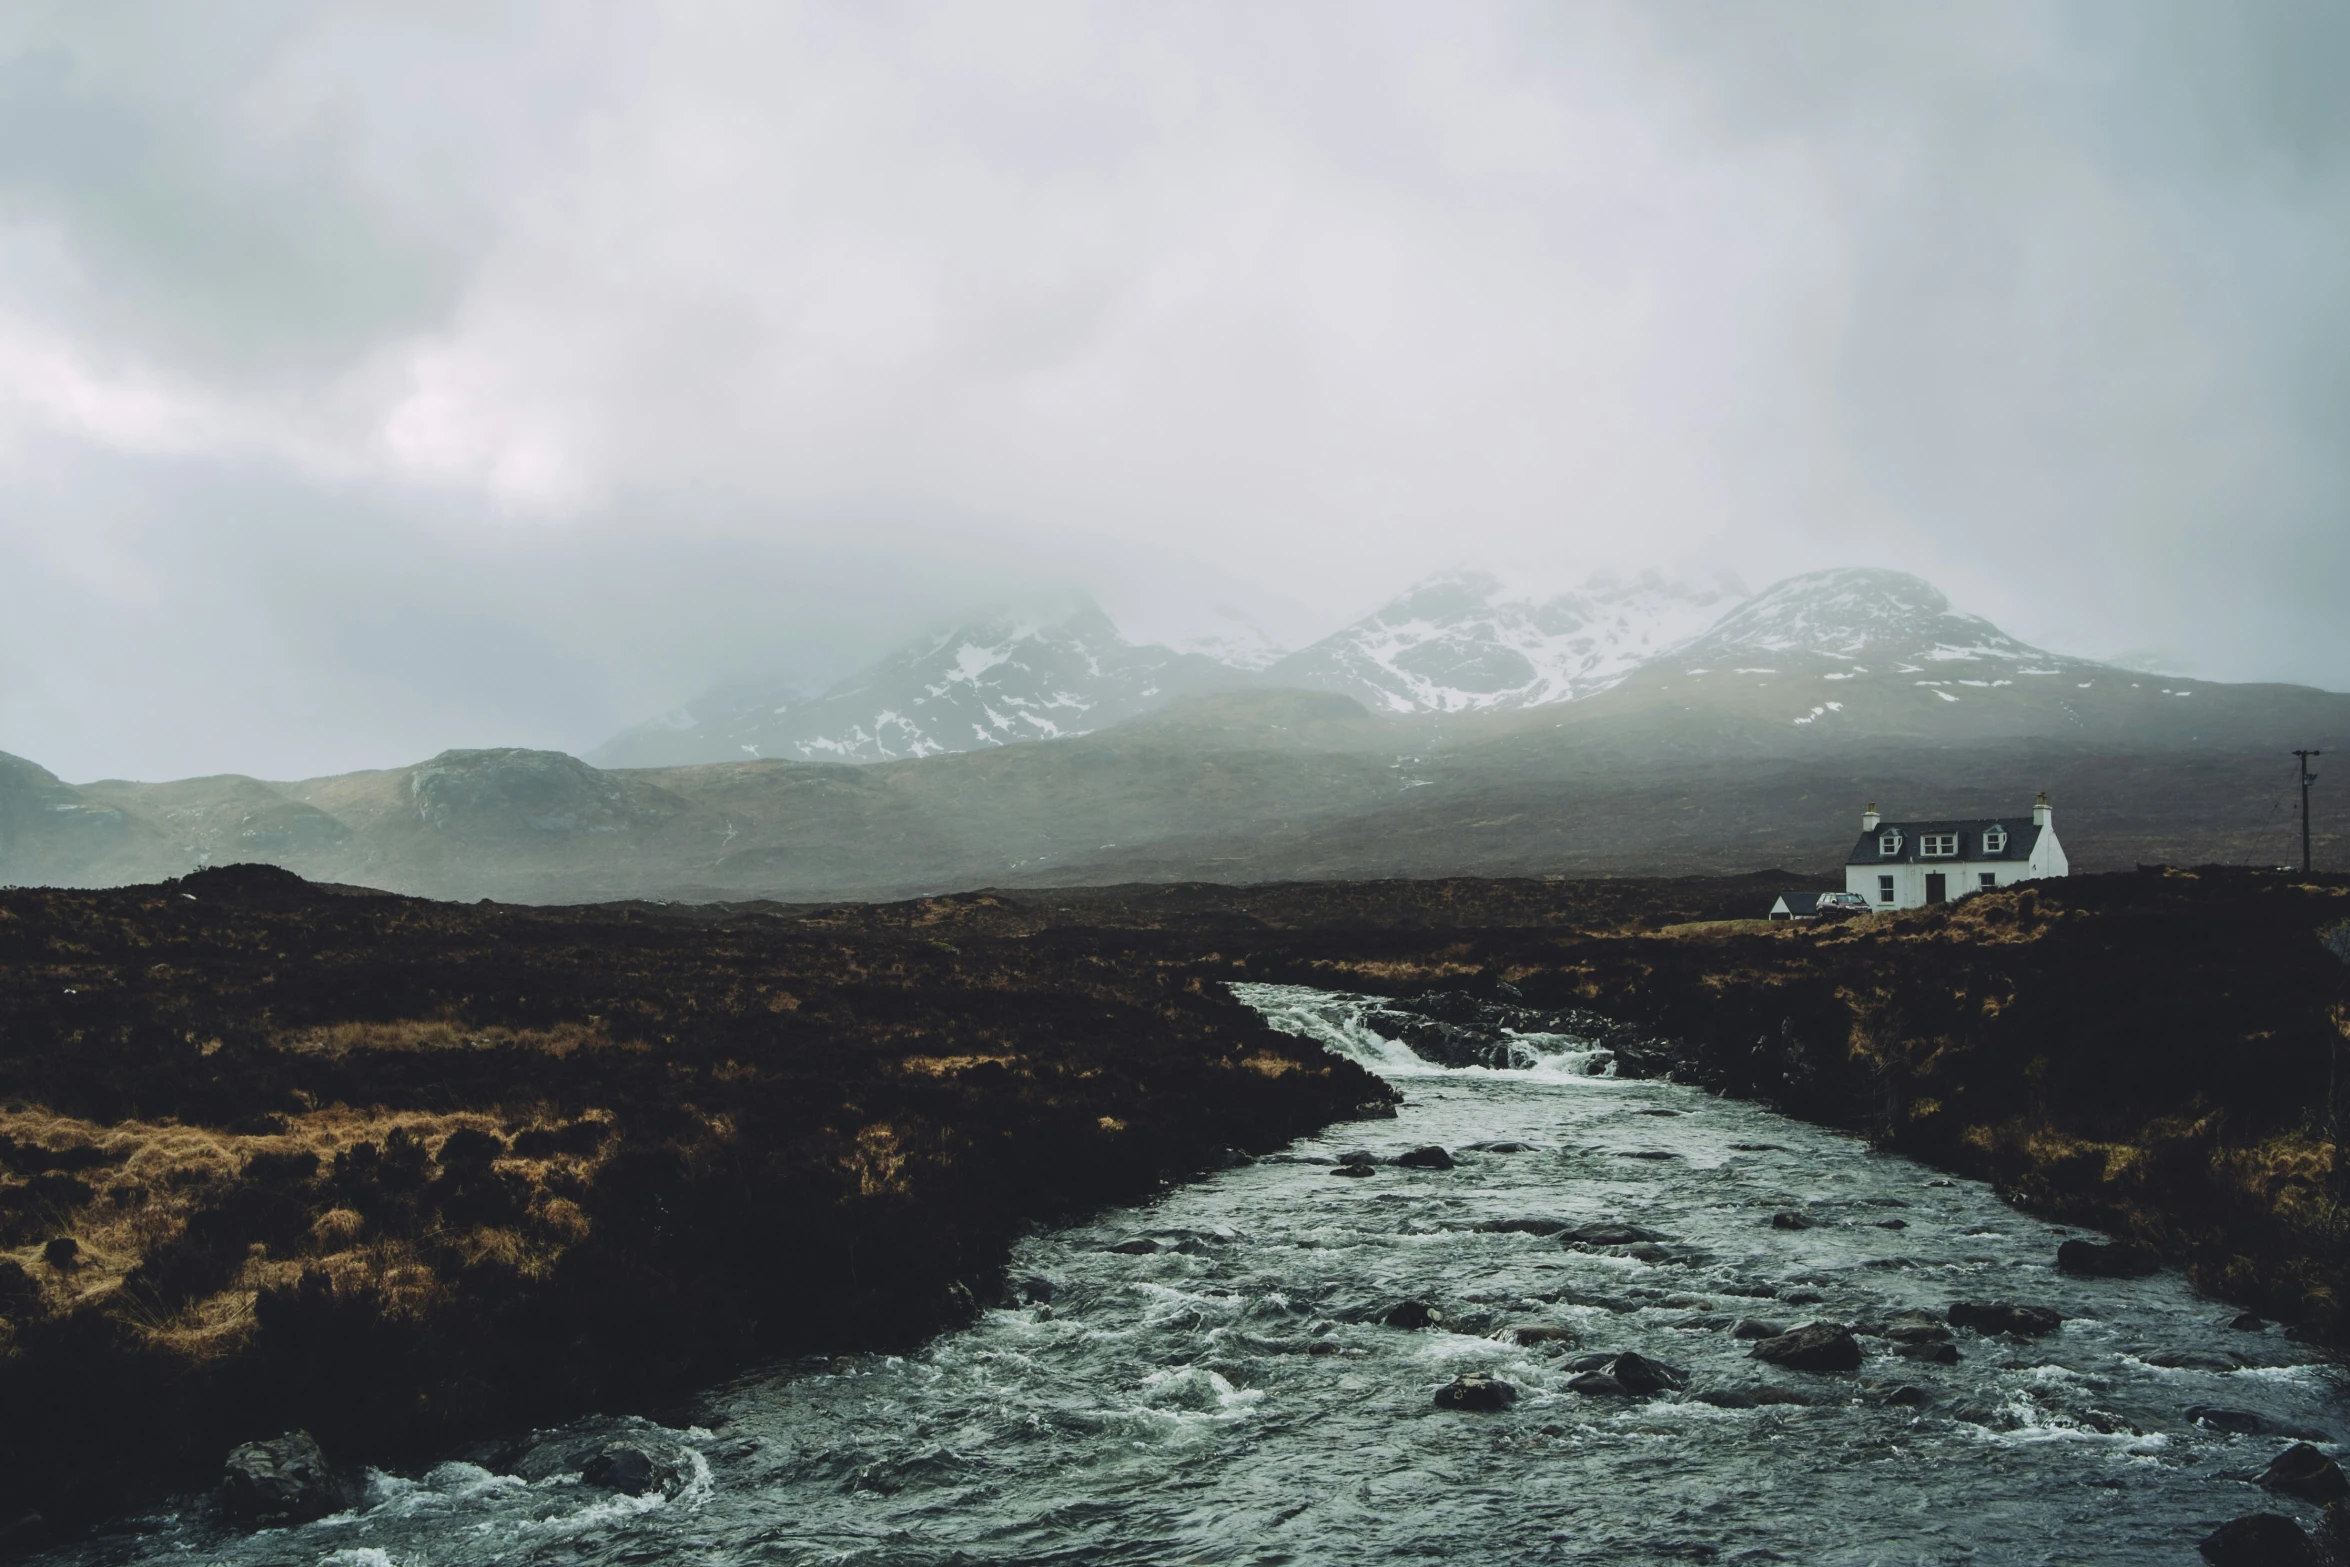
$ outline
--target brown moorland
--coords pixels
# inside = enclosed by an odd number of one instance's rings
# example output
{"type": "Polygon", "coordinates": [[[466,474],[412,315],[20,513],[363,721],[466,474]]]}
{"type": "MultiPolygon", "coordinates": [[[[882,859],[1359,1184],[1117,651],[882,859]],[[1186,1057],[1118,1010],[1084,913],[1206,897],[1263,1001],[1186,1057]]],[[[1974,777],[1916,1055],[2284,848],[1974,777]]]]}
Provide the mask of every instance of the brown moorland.
{"type": "MultiPolygon", "coordinates": [[[[0,1516],[87,1517],[157,1485],[203,1481],[233,1442],[306,1425],[342,1458],[398,1459],[475,1432],[591,1409],[647,1408],[767,1354],[908,1344],[970,1312],[993,1288],[1020,1225],[1146,1195],[1160,1183],[1389,1103],[1390,1091],[1357,1068],[1265,1027],[1212,986],[1154,965],[1108,963],[1081,944],[935,933],[922,904],[885,928],[770,911],[548,910],[452,905],[313,887],[278,869],[246,866],[115,892],[0,891],[0,1408],[0,1516]]],[[[989,899],[960,906],[984,924],[989,899]]]]}

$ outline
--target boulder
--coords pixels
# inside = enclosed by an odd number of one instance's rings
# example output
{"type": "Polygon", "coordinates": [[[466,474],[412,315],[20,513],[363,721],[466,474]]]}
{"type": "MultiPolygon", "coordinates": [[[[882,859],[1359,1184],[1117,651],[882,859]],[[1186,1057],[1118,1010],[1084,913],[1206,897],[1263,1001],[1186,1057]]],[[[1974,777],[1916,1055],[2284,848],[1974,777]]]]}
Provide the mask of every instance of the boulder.
{"type": "Polygon", "coordinates": [[[1949,1326],[1920,1314],[1907,1314],[1884,1326],[1879,1335],[1898,1344],[1945,1344],[1951,1340],[1952,1334],[1949,1326]]]}
{"type": "Polygon", "coordinates": [[[2199,1542],[2198,1551],[2212,1567],[2326,1567],[2317,1547],[2306,1532],[2291,1519],[2274,1513],[2255,1513],[2232,1519],[2199,1542]]]}
{"type": "Polygon", "coordinates": [[[2195,1351],[2159,1351],[2145,1354],[2139,1357],[2145,1364],[2161,1368],[2227,1373],[2241,1369],[2241,1363],[2226,1355],[2195,1351]]]}
{"type": "Polygon", "coordinates": [[[1511,1341],[1521,1346],[1535,1346],[1547,1344],[1573,1344],[1580,1338],[1574,1329],[1559,1324],[1519,1324],[1508,1331],[1511,1341]]]}
{"type": "Polygon", "coordinates": [[[2059,1271],[2085,1277],[2126,1278],[2148,1277],[2160,1271],[2160,1261],[2150,1250],[2125,1242],[2102,1244],[2081,1240],[2067,1240],[2060,1245],[2056,1261],[2059,1271]]]}
{"type": "Polygon", "coordinates": [[[1572,1245],[1617,1246],[1659,1242],[1666,1238],[1660,1234],[1627,1224],[1604,1222],[1595,1222],[1564,1229],[1559,1233],[1562,1243],[1572,1245]]]}
{"type": "Polygon", "coordinates": [[[1790,1369],[1821,1372],[1851,1371],[1860,1367],[1863,1352],[1847,1326],[1825,1321],[1808,1324],[1778,1337],[1758,1341],[1751,1352],[1753,1358],[1790,1369]]]}
{"type": "Polygon", "coordinates": [[[1375,1173],[1375,1167],[1368,1164],[1353,1164],[1341,1163],[1330,1171],[1333,1176],[1349,1178],[1369,1177],[1375,1173]]]}
{"type": "Polygon", "coordinates": [[[1628,1351],[1615,1356],[1599,1369],[1601,1374],[1613,1378],[1629,1395],[1642,1396],[1677,1390],[1686,1385],[1686,1374],[1679,1369],[1628,1351]]]}
{"type": "Polygon", "coordinates": [[[1732,1338],[1740,1340],[1753,1340],[1777,1338],[1789,1331],[1784,1324],[1753,1318],[1741,1318],[1730,1329],[1732,1338]]]}
{"type": "Polygon", "coordinates": [[[347,1490],[331,1469],[320,1446],[306,1430],[297,1430],[275,1439],[242,1444],[227,1455],[217,1495],[224,1516],[243,1523],[314,1519],[335,1511],[345,1503],[347,1490]]]}
{"type": "Polygon", "coordinates": [[[626,1495],[675,1494],[684,1479],[675,1463],[635,1442],[621,1441],[606,1444],[583,1457],[579,1471],[582,1484],[626,1495]]]}
{"type": "Polygon", "coordinates": [[[1520,1153],[1532,1151],[1532,1145],[1517,1141],[1502,1141],[1484,1142],[1468,1145],[1473,1151],[1502,1154],[1520,1153]]]}
{"type": "Polygon", "coordinates": [[[1424,1301],[1408,1298],[1392,1307],[1382,1315],[1381,1320],[1386,1326],[1407,1330],[1425,1329],[1443,1322],[1443,1312],[1424,1301]]]}
{"type": "Polygon", "coordinates": [[[1557,1235],[1568,1227],[1562,1220],[1540,1218],[1508,1218],[1476,1222],[1471,1229],[1478,1233],[1515,1233],[1543,1236],[1557,1235]]]}
{"type": "Polygon", "coordinates": [[[2307,1442],[2297,1442],[2275,1458],[2258,1478],[2261,1486],[2322,1505],[2350,1496],[2350,1480],[2335,1461],[2307,1442]]]}
{"type": "Polygon", "coordinates": [[[1453,1382],[1437,1390],[1434,1396],[1435,1406],[1442,1409],[1465,1411],[1494,1411],[1509,1408],[1518,1398],[1518,1390],[1513,1384],[1485,1373],[1469,1372],[1456,1377],[1453,1382]]]}
{"type": "Polygon", "coordinates": [[[1588,1396],[1632,1397],[1631,1391],[1615,1378],[1602,1371],[1584,1371],[1570,1378],[1565,1385],[1567,1391],[1588,1396]]]}
{"type": "Polygon", "coordinates": [[[1814,1227],[1813,1221],[1799,1212],[1789,1210],[1773,1213],[1768,1220],[1769,1226],[1775,1229],[1787,1231],[1805,1230],[1814,1227]]]}
{"type": "Polygon", "coordinates": [[[1440,1146],[1431,1145],[1413,1149],[1395,1157],[1391,1162],[1398,1167],[1435,1170],[1449,1170],[1456,1167],[1456,1162],[1445,1149],[1440,1146]]]}
{"type": "Polygon", "coordinates": [[[1952,1327],[1971,1328],[1985,1334],[2009,1333],[2022,1337],[2038,1337],[2056,1331],[2063,1321],[2058,1313],[2046,1307],[1966,1302],[1956,1302],[1948,1309],[1947,1320],[1952,1327]]]}

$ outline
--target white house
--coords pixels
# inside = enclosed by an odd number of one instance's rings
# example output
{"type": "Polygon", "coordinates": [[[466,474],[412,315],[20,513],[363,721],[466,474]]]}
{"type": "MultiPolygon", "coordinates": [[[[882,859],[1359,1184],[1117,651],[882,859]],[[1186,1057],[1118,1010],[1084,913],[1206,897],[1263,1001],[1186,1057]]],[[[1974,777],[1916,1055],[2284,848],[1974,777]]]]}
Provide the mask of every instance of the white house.
{"type": "Polygon", "coordinates": [[[2027,818],[1892,822],[1883,820],[1873,804],[1862,816],[1862,832],[1846,863],[1846,890],[1864,896],[1871,907],[1888,910],[1914,908],[1955,899],[1971,892],[2069,874],[2069,864],[2052,828],[2052,809],[2042,793],[2027,818]]]}

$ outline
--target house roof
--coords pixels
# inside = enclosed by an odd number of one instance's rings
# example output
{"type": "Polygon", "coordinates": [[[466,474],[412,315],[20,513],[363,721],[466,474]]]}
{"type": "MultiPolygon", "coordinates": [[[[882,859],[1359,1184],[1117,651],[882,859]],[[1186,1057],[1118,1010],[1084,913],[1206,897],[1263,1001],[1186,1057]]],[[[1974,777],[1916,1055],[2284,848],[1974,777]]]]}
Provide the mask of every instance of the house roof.
{"type": "Polygon", "coordinates": [[[2042,831],[2028,815],[2014,818],[1954,819],[1898,822],[1882,821],[1877,828],[1859,835],[1846,863],[1853,865],[2023,861],[2029,859],[2042,831]],[[1959,854],[1928,859],[1920,851],[1925,835],[1958,833],[1959,854]],[[1995,827],[2006,830],[2006,846],[1997,853],[1983,853],[1984,832],[1995,827]],[[1880,838],[1888,831],[1900,834],[1898,851],[1889,855],[1880,852],[1880,838]]]}
{"type": "Polygon", "coordinates": [[[1801,916],[1815,914],[1819,898],[1824,895],[1817,892],[1788,892],[1777,895],[1772,907],[1774,912],[1783,904],[1792,915],[1801,916]]]}

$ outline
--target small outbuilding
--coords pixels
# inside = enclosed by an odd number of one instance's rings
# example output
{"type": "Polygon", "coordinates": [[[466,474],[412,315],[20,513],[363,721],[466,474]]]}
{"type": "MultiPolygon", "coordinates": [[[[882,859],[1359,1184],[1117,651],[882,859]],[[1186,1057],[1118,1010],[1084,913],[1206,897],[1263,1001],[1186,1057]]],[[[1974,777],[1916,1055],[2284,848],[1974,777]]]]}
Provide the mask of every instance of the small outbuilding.
{"type": "Polygon", "coordinates": [[[1787,892],[1779,895],[1771,906],[1768,917],[1773,921],[1809,919],[1816,917],[1821,894],[1809,892],[1787,892]]]}
{"type": "Polygon", "coordinates": [[[2042,793],[2027,817],[1894,822],[1882,819],[1873,804],[1863,813],[1861,834],[1846,862],[1846,888],[1878,910],[1916,908],[2015,883],[2069,875],[2069,863],[2052,827],[2052,807],[2042,793]]]}

